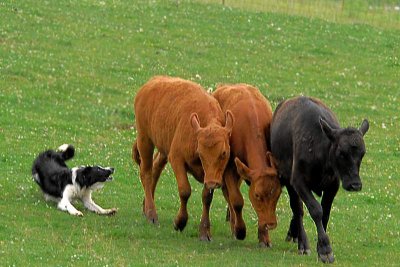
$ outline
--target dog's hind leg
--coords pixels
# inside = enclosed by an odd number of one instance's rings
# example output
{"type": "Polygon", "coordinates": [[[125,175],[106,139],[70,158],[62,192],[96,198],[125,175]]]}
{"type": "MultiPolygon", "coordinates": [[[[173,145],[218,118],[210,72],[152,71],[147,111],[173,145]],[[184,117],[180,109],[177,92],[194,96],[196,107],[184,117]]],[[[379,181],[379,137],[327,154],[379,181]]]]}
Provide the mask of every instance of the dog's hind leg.
{"type": "Polygon", "coordinates": [[[92,200],[91,196],[91,192],[87,192],[82,198],[83,203],[85,207],[89,210],[101,215],[114,215],[117,211],[117,209],[115,208],[108,209],[104,209],[98,205],[92,200]]]}

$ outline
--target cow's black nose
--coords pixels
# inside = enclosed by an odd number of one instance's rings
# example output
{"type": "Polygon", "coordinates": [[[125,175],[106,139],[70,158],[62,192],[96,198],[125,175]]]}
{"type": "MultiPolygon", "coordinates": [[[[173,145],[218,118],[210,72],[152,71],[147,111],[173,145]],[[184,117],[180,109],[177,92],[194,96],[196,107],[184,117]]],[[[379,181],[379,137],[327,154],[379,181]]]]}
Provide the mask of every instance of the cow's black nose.
{"type": "Polygon", "coordinates": [[[349,191],[360,191],[362,188],[362,184],[360,183],[353,183],[349,185],[347,189],[349,191]]]}

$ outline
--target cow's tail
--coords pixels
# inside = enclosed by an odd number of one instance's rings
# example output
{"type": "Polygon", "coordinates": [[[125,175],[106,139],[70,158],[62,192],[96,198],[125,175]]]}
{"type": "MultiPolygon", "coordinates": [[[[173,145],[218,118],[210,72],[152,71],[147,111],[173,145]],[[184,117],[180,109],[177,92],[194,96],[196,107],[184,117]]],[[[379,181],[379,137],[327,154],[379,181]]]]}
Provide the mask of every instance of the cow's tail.
{"type": "Polygon", "coordinates": [[[132,158],[140,167],[141,161],[141,160],[139,152],[137,147],[137,143],[136,140],[133,144],[132,149],[132,158]]]}

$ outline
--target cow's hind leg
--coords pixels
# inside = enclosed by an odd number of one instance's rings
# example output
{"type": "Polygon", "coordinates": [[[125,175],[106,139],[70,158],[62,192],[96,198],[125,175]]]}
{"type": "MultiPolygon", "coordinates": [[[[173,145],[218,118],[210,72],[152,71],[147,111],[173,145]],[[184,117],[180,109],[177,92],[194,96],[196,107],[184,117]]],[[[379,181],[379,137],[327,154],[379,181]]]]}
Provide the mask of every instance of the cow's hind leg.
{"type": "Polygon", "coordinates": [[[175,230],[183,231],[186,225],[188,220],[187,203],[190,197],[191,193],[191,188],[188,179],[185,167],[184,160],[176,156],[171,152],[169,156],[169,161],[174,172],[176,177],[178,188],[181,205],[178,213],[174,221],[174,226],[175,230]]]}
{"type": "Polygon", "coordinates": [[[202,198],[203,208],[201,220],[199,228],[200,240],[205,241],[211,241],[210,221],[209,217],[209,213],[214,191],[213,189],[207,189],[206,185],[205,184],[203,190],[202,194],[202,198]]]}
{"type": "Polygon", "coordinates": [[[152,176],[153,156],[154,146],[151,140],[143,138],[138,138],[136,143],[138,152],[140,156],[140,177],[145,194],[144,205],[143,210],[145,215],[149,222],[158,223],[158,217],[152,194],[152,176]]]}
{"type": "Polygon", "coordinates": [[[158,181],[163,170],[168,161],[167,160],[167,156],[159,152],[157,152],[154,157],[153,160],[152,179],[151,189],[153,198],[154,201],[155,192],[155,189],[157,185],[158,181]]]}

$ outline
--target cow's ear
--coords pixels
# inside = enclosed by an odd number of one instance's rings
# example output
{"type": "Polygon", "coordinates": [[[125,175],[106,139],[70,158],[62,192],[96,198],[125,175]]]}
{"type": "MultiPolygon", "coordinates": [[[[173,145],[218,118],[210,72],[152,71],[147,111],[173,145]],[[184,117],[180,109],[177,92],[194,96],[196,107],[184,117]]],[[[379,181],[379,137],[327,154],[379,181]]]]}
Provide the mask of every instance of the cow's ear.
{"type": "Polygon", "coordinates": [[[266,156],[267,162],[267,166],[271,167],[272,168],[277,169],[276,161],[271,152],[269,151],[268,151],[266,156]]]}
{"type": "Polygon", "coordinates": [[[235,166],[236,164],[237,171],[241,178],[242,178],[248,182],[252,183],[251,182],[251,174],[250,176],[251,171],[240,159],[236,157],[234,161],[235,161],[235,166]]]}
{"type": "Polygon", "coordinates": [[[190,120],[192,128],[196,131],[195,132],[199,131],[201,127],[200,124],[199,120],[198,115],[197,113],[192,113],[190,117],[190,120]]]}
{"type": "Polygon", "coordinates": [[[231,133],[232,131],[233,126],[234,122],[234,118],[233,114],[229,109],[228,111],[227,109],[226,114],[225,128],[231,133]]]}
{"type": "Polygon", "coordinates": [[[321,116],[319,120],[322,130],[326,135],[332,142],[335,140],[335,130],[331,128],[329,124],[328,124],[321,116]]]}
{"type": "Polygon", "coordinates": [[[359,129],[359,131],[362,133],[363,137],[368,130],[369,128],[369,123],[367,119],[364,119],[364,120],[361,125],[359,129]]]}

